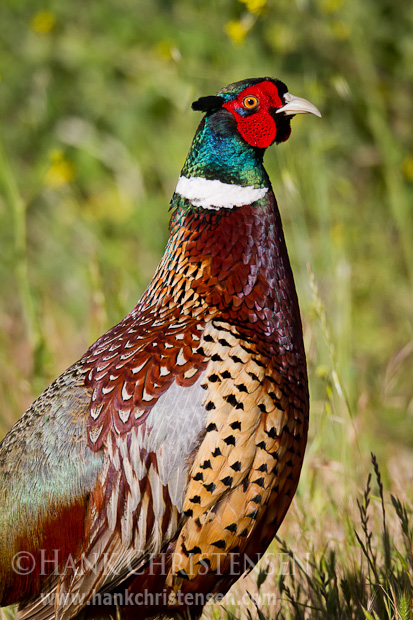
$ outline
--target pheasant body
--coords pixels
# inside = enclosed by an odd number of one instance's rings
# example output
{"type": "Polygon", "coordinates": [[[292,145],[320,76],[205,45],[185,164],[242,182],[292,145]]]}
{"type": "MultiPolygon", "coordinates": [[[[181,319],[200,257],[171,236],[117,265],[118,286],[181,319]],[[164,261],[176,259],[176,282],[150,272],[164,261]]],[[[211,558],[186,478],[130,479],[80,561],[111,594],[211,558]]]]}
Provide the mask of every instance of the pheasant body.
{"type": "MultiPolygon", "coordinates": [[[[0,483],[1,518],[13,533],[0,539],[0,603],[23,602],[20,616],[72,618],[93,601],[95,593],[126,591],[132,596],[148,591],[164,596],[155,606],[141,607],[146,615],[184,611],[188,604],[177,595],[225,592],[239,575],[233,575],[234,557],[258,560],[281,523],[298,484],[308,429],[308,389],[300,315],[278,209],[262,160],[265,146],[289,138],[291,114],[317,110],[306,101],[291,96],[281,82],[267,78],[233,84],[212,97],[202,98],[193,106],[206,112],[193,143],[173,197],[170,236],[165,253],[149,287],[130,314],[95,343],[78,362],[61,376],[33,405],[0,445],[0,463],[4,484],[0,483]],[[34,557],[34,571],[20,579],[11,569],[14,555],[24,549],[34,557]],[[47,612],[37,598],[43,590],[59,597],[59,602],[47,612]],[[40,571],[43,556],[56,571],[40,571]],[[36,481],[30,505],[28,488],[32,477],[36,481]]],[[[126,618],[137,613],[125,606],[121,612],[126,618]]],[[[203,606],[198,602],[191,610],[196,615],[203,606]]]]}

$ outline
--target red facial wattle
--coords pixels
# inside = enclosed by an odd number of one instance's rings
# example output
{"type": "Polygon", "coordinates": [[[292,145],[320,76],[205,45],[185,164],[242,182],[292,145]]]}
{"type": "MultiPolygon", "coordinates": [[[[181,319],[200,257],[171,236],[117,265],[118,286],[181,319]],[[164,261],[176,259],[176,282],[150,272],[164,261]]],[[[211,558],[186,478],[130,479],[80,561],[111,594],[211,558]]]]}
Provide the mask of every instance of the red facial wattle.
{"type": "MultiPolygon", "coordinates": [[[[229,110],[234,116],[236,120],[239,132],[246,142],[253,146],[260,148],[266,148],[273,144],[277,137],[277,125],[271,111],[282,107],[284,103],[281,99],[276,85],[268,81],[264,81],[258,85],[250,86],[245,89],[233,100],[224,104],[223,107],[229,110]],[[258,99],[258,107],[254,110],[246,110],[244,102],[248,95],[252,96],[258,99]]],[[[290,135],[283,135],[281,142],[286,140],[290,135]]]]}

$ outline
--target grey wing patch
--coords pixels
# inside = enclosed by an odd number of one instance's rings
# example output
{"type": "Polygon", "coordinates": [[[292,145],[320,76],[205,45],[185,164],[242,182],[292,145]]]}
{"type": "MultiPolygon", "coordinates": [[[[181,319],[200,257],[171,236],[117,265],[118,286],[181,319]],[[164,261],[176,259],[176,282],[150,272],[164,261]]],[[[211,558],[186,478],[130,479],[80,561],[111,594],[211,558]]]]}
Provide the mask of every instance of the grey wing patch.
{"type": "Polygon", "coordinates": [[[156,454],[160,481],[162,485],[167,485],[172,503],[181,511],[188,467],[188,458],[196,447],[205,428],[206,411],[202,403],[206,393],[202,387],[204,373],[202,373],[196,383],[190,387],[181,387],[174,382],[165,394],[161,396],[149,415],[147,421],[147,449],[156,454]]]}

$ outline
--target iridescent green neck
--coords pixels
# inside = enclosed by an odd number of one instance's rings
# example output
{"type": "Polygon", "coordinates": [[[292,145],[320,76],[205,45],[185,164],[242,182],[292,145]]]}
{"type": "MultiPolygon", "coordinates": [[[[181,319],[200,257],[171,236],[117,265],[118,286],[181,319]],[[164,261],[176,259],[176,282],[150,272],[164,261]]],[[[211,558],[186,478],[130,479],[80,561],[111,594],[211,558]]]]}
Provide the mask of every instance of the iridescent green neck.
{"type": "Polygon", "coordinates": [[[212,180],[216,179],[226,183],[230,183],[242,186],[270,187],[269,179],[263,165],[263,158],[264,150],[250,146],[238,133],[234,125],[232,115],[225,110],[220,110],[212,114],[207,115],[200,125],[195,136],[181,174],[186,177],[201,177],[212,180]]]}

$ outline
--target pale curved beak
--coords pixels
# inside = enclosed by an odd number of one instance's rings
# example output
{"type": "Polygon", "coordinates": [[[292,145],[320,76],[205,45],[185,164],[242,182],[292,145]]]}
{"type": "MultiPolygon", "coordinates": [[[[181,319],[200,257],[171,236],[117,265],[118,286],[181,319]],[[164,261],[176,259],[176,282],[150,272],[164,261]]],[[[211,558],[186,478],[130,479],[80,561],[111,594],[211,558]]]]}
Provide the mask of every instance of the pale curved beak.
{"type": "Polygon", "coordinates": [[[307,100],[303,98],[295,96],[287,92],[282,96],[287,103],[282,107],[276,110],[276,113],[280,113],[282,112],[287,115],[293,115],[298,114],[311,113],[319,117],[322,116],[320,112],[317,107],[307,100]]]}

